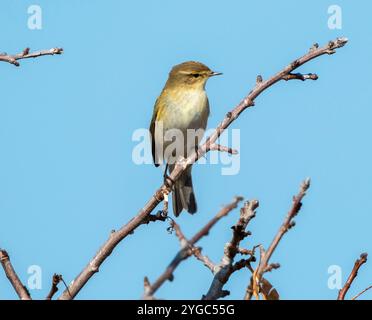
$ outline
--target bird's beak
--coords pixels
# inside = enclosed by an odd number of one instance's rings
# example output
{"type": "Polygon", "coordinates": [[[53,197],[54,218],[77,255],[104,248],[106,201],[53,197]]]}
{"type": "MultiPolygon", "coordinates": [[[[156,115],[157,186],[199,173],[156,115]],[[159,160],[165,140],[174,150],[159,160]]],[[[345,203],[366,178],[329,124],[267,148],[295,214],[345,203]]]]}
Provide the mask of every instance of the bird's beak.
{"type": "Polygon", "coordinates": [[[210,75],[210,77],[221,75],[224,73],[218,72],[211,72],[210,75]]]}

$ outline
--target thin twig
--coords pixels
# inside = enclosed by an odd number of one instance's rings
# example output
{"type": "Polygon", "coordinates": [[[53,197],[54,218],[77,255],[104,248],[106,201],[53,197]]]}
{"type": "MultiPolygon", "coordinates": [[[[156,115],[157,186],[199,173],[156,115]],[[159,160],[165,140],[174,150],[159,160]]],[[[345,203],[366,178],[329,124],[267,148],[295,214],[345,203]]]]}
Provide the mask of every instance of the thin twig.
{"type": "Polygon", "coordinates": [[[372,286],[370,286],[366,288],[359,293],[350,300],[355,300],[367,291],[371,289],[372,289],[372,286]]]}
{"type": "Polygon", "coordinates": [[[173,220],[172,219],[171,226],[175,232],[177,237],[179,240],[181,247],[181,249],[184,249],[189,250],[190,254],[194,255],[194,256],[213,272],[215,267],[215,265],[208,257],[203,255],[201,252],[201,248],[197,247],[196,247],[186,238],[181,229],[179,225],[173,220]]]}
{"type": "Polygon", "coordinates": [[[7,62],[16,66],[20,66],[18,60],[24,59],[35,58],[42,56],[53,55],[59,55],[63,53],[63,49],[61,48],[56,48],[58,47],[47,50],[43,50],[30,53],[30,49],[28,48],[24,49],[22,53],[17,54],[13,55],[9,55],[5,53],[0,54],[0,61],[2,61],[7,62]]]}
{"type": "Polygon", "coordinates": [[[197,151],[193,152],[187,159],[176,164],[174,169],[169,177],[169,182],[161,186],[154,194],[151,198],[127,224],[123,226],[117,231],[111,234],[109,238],[102,246],[88,264],[72,282],[69,286],[70,295],[66,289],[58,299],[71,299],[71,297],[75,297],[78,293],[89,280],[99,269],[101,265],[121,241],[129,235],[133,233],[136,228],[142,224],[143,219],[151,213],[164,198],[164,194],[168,194],[172,189],[174,183],[188,167],[194,163],[208,152],[208,147],[217,141],[220,136],[239,116],[243,111],[254,105],[254,100],[263,92],[274,84],[282,80],[286,76],[302,65],[320,56],[327,54],[333,54],[337,48],[343,47],[349,41],[345,38],[339,38],[334,41],[330,41],[325,47],[312,48],[308,53],[291,63],[279,72],[267,80],[257,83],[253,90],[230,112],[228,112],[226,116],[211,135],[207,138],[206,142],[197,148],[197,151]]]}
{"type": "Polygon", "coordinates": [[[192,250],[192,254],[201,262],[213,273],[216,266],[213,262],[208,256],[204,255],[200,252],[203,250],[199,247],[196,247],[194,246],[190,249],[192,250]]]}
{"type": "Polygon", "coordinates": [[[252,293],[258,296],[257,293],[260,287],[262,278],[264,273],[271,271],[280,267],[280,264],[269,264],[270,259],[278,245],[280,241],[286,232],[295,225],[294,220],[293,220],[300,210],[302,205],[301,201],[306,194],[306,192],[310,186],[310,179],[306,179],[301,185],[299,193],[293,197],[293,202],[292,206],[287,215],[283,223],[275,236],[268,249],[265,252],[264,248],[260,245],[260,260],[259,264],[257,268],[252,275],[251,280],[246,292],[245,299],[248,300],[252,297],[252,293]]]}
{"type": "Polygon", "coordinates": [[[284,221],[273,240],[269,247],[264,254],[257,272],[257,276],[261,276],[264,272],[264,270],[268,267],[270,258],[274,252],[283,236],[288,230],[294,226],[294,222],[293,220],[300,210],[302,205],[301,201],[306,194],[306,192],[310,186],[310,179],[306,179],[301,185],[299,193],[293,197],[293,204],[284,221]]]}
{"type": "Polygon", "coordinates": [[[186,248],[190,248],[191,245],[192,247],[192,244],[188,241],[186,237],[183,233],[179,225],[173,220],[171,222],[171,226],[172,230],[174,230],[177,237],[178,238],[182,249],[186,248]]]}
{"type": "MultiPolygon", "coordinates": [[[[180,263],[190,257],[192,253],[186,248],[182,248],[174,257],[169,264],[166,269],[158,278],[152,285],[148,281],[149,286],[145,287],[145,291],[143,299],[150,299],[161,286],[167,281],[173,281],[174,277],[173,275],[180,263]]],[[[208,235],[210,231],[217,222],[222,218],[226,216],[234,209],[238,206],[239,202],[244,199],[241,197],[235,197],[235,199],[229,204],[225,206],[203,227],[189,240],[190,245],[194,245],[198,242],[204,237],[208,235]]]]}
{"type": "Polygon", "coordinates": [[[8,279],[21,300],[31,300],[31,297],[26,287],[23,285],[15,271],[11,263],[8,253],[4,250],[0,250],[0,262],[3,268],[8,279]]]}
{"type": "Polygon", "coordinates": [[[219,144],[213,143],[215,144],[210,145],[208,149],[206,150],[211,151],[216,151],[225,152],[233,155],[237,155],[239,153],[238,150],[230,148],[230,147],[223,146],[219,144]]]}
{"type": "Polygon", "coordinates": [[[52,285],[50,290],[46,298],[46,300],[51,300],[54,295],[58,290],[58,285],[62,280],[62,275],[54,274],[52,278],[52,285]]]}
{"type": "Polygon", "coordinates": [[[347,293],[351,285],[357,276],[359,270],[362,265],[367,262],[368,253],[363,253],[359,256],[361,257],[355,261],[354,266],[345,284],[340,290],[338,296],[337,300],[344,300],[347,293]]]}

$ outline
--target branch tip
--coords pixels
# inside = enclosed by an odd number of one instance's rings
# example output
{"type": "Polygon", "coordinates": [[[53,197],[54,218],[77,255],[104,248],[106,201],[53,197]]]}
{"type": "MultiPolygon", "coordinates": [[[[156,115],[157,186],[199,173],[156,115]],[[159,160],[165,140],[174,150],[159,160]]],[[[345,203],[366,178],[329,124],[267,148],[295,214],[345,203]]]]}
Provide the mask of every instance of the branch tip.
{"type": "Polygon", "coordinates": [[[17,294],[21,300],[31,300],[31,297],[29,292],[26,286],[22,283],[14,269],[12,264],[8,253],[6,250],[0,249],[0,262],[9,281],[12,285],[17,294]]]}
{"type": "Polygon", "coordinates": [[[53,55],[59,55],[63,53],[63,48],[56,47],[48,50],[43,50],[34,52],[30,52],[30,48],[26,48],[20,53],[13,55],[9,55],[5,53],[4,54],[0,54],[0,61],[2,61],[7,62],[16,66],[20,66],[18,60],[24,59],[35,58],[42,56],[53,55]]]}
{"type": "MultiPolygon", "coordinates": [[[[362,253],[359,258],[355,261],[354,266],[345,284],[340,290],[338,295],[337,300],[344,300],[347,293],[351,286],[351,285],[357,276],[359,270],[362,265],[367,262],[368,253],[362,253]]],[[[355,297],[354,298],[358,297],[358,295],[355,297]]]]}

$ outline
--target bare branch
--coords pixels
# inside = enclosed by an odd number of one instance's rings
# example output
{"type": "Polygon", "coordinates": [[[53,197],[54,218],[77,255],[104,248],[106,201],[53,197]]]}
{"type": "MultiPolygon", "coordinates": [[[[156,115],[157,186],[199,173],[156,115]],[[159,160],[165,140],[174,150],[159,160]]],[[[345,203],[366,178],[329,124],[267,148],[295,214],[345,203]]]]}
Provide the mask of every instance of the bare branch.
{"type": "Polygon", "coordinates": [[[190,249],[192,250],[192,254],[208,268],[213,273],[215,269],[215,265],[208,256],[203,255],[201,252],[201,248],[199,247],[194,247],[194,246],[190,249]]]}
{"type": "Polygon", "coordinates": [[[300,210],[302,205],[301,201],[306,194],[306,192],[310,186],[310,179],[306,179],[301,185],[299,193],[293,197],[293,202],[292,206],[287,215],[283,223],[275,236],[268,249],[265,252],[264,247],[260,246],[260,261],[258,266],[251,277],[251,281],[246,293],[245,298],[247,300],[251,299],[253,293],[257,298],[259,289],[260,291],[261,282],[264,273],[271,271],[280,267],[280,265],[276,263],[274,264],[269,264],[270,259],[272,255],[277,247],[280,241],[286,232],[295,225],[293,220],[300,210]]]}
{"type": "Polygon", "coordinates": [[[20,66],[18,60],[24,59],[35,58],[42,56],[53,55],[59,55],[63,53],[63,49],[61,48],[56,48],[58,47],[47,50],[43,50],[31,53],[29,48],[24,49],[22,53],[17,54],[13,55],[9,55],[5,53],[0,54],[0,61],[2,61],[7,62],[16,66],[20,66]]]}
{"type": "Polygon", "coordinates": [[[133,233],[136,228],[141,225],[144,218],[149,215],[164,198],[164,195],[169,193],[172,189],[174,183],[188,167],[193,164],[201,157],[208,152],[208,147],[217,141],[220,136],[239,116],[244,110],[254,105],[254,100],[263,92],[274,84],[282,80],[287,75],[302,65],[316,58],[325,54],[333,54],[337,48],[343,47],[349,41],[345,38],[339,38],[334,41],[332,41],[323,47],[313,49],[300,58],[294,61],[279,72],[267,80],[257,83],[254,89],[230,112],[229,112],[216,129],[207,139],[203,145],[199,146],[197,151],[192,153],[188,158],[176,164],[174,169],[170,175],[169,183],[162,185],[145,205],[128,223],[115,232],[111,234],[108,240],[101,247],[93,258],[77,277],[73,280],[69,286],[69,293],[66,289],[59,299],[70,299],[76,296],[81,289],[98,270],[100,266],[112,252],[119,242],[129,235],[133,233]]]}
{"type": "Polygon", "coordinates": [[[21,300],[31,300],[31,297],[26,287],[23,285],[15,271],[11,263],[8,253],[4,250],[0,250],[0,262],[8,279],[21,300]]]}
{"type": "Polygon", "coordinates": [[[242,250],[239,250],[241,241],[250,234],[246,230],[249,223],[255,216],[255,211],[259,204],[257,200],[253,200],[249,202],[246,202],[241,210],[238,222],[232,227],[233,233],[231,241],[226,244],[224,250],[224,254],[219,264],[214,266],[213,270],[214,276],[210,287],[207,293],[203,298],[205,300],[216,300],[229,294],[223,287],[230,277],[232,273],[240,269],[250,263],[254,258],[252,255],[252,259],[244,260],[234,264],[234,257],[242,250]]]}
{"type": "Polygon", "coordinates": [[[190,242],[187,239],[184,235],[179,225],[173,220],[171,224],[180,242],[182,250],[183,249],[189,250],[191,254],[192,254],[207,267],[213,272],[214,272],[215,265],[208,257],[203,255],[201,252],[201,248],[196,247],[190,242]]]}
{"type": "Polygon", "coordinates": [[[273,240],[269,247],[264,254],[257,272],[257,276],[261,277],[267,267],[268,267],[270,258],[277,247],[281,239],[284,235],[290,228],[294,226],[294,222],[293,220],[300,210],[302,205],[301,201],[306,194],[306,192],[310,186],[310,179],[306,179],[301,185],[299,193],[293,197],[293,204],[284,221],[273,240]]]}
{"type": "Polygon", "coordinates": [[[250,256],[254,255],[254,254],[253,250],[251,250],[243,248],[238,248],[238,253],[242,255],[252,255],[250,256]]]}
{"type": "Polygon", "coordinates": [[[209,234],[210,231],[215,224],[222,218],[226,216],[233,210],[234,210],[243,199],[243,197],[238,196],[234,198],[234,199],[231,203],[225,206],[200,230],[190,239],[190,243],[194,245],[195,244],[201,239],[209,234]]]}
{"type": "Polygon", "coordinates": [[[252,256],[248,259],[242,259],[232,265],[231,272],[232,273],[241,270],[241,269],[246,267],[250,269],[251,269],[251,261],[252,263],[255,259],[252,254],[252,256]]]}
{"type": "Polygon", "coordinates": [[[360,258],[356,260],[353,268],[344,286],[340,289],[337,300],[344,300],[347,293],[351,285],[357,276],[359,270],[362,265],[367,262],[367,258],[368,254],[366,253],[362,253],[360,256],[360,258]]]}
{"type": "Polygon", "coordinates": [[[46,298],[46,300],[51,300],[54,295],[58,290],[58,285],[62,280],[62,275],[60,275],[54,274],[52,278],[52,285],[50,290],[46,298]]]}
{"type": "Polygon", "coordinates": [[[183,233],[179,225],[173,220],[171,222],[171,227],[174,230],[177,237],[178,238],[182,249],[192,249],[192,245],[193,246],[187,239],[183,233]]]}
{"type": "MultiPolygon", "coordinates": [[[[183,248],[177,253],[165,270],[154,283],[145,288],[145,292],[143,298],[148,299],[168,280],[172,282],[174,278],[173,274],[181,262],[185,260],[191,256],[192,252],[186,248],[183,248]]],[[[192,237],[189,241],[190,245],[194,245],[204,237],[208,235],[213,226],[222,218],[228,215],[231,211],[237,207],[239,202],[244,199],[241,197],[235,197],[235,199],[229,204],[223,207],[213,218],[192,237]]]]}

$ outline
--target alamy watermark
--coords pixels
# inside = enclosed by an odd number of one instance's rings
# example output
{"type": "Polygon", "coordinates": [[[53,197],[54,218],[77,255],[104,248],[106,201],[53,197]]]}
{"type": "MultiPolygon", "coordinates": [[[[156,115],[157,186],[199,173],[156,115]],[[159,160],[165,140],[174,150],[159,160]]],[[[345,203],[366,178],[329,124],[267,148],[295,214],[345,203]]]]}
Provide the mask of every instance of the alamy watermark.
{"type": "Polygon", "coordinates": [[[41,30],[42,28],[42,8],[38,5],[33,4],[35,5],[30,5],[27,10],[28,15],[27,25],[30,30],[41,30]]]}
{"type": "Polygon", "coordinates": [[[329,15],[328,20],[328,28],[332,30],[337,29],[341,30],[342,28],[342,8],[338,5],[334,5],[336,4],[328,6],[328,11],[327,11],[329,15]]]}
{"type": "Polygon", "coordinates": [[[330,275],[328,278],[327,284],[328,288],[332,290],[336,289],[338,290],[342,288],[342,270],[340,266],[338,265],[330,265],[328,268],[328,274],[330,275]]]}
{"type": "Polygon", "coordinates": [[[27,280],[27,285],[28,289],[33,290],[41,290],[42,288],[42,268],[38,265],[30,265],[27,270],[27,272],[29,275],[28,279],[27,280]]]}
{"type": "MultiPolygon", "coordinates": [[[[169,165],[175,164],[180,159],[185,158],[195,151],[198,145],[203,144],[208,136],[213,133],[216,129],[201,130],[187,129],[186,132],[176,129],[163,130],[161,123],[156,126],[156,132],[154,135],[155,142],[153,148],[149,130],[143,128],[135,130],[132,135],[132,140],[135,144],[132,151],[132,160],[136,165],[149,164],[153,164],[155,162],[159,164],[167,163],[169,165]]],[[[237,151],[239,153],[233,155],[226,152],[210,152],[198,160],[197,164],[217,164],[221,165],[221,175],[235,175],[239,173],[240,169],[240,158],[239,154],[240,146],[240,129],[232,129],[230,130],[225,130],[216,143],[224,146],[228,146],[237,151]]]]}

